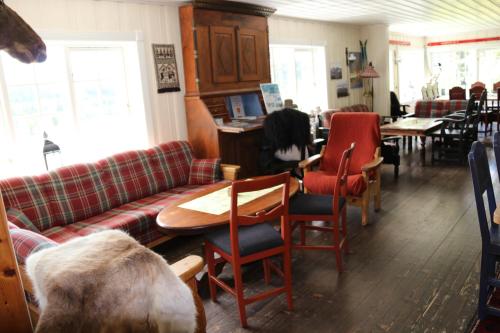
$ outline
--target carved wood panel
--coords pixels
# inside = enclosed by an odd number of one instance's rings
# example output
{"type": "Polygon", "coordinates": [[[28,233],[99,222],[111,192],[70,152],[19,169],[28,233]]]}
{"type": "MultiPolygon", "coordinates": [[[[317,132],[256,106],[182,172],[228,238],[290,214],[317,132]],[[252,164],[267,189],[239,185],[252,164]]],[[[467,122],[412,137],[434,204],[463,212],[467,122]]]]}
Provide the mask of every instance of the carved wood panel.
{"type": "Polygon", "coordinates": [[[261,73],[259,61],[259,54],[258,50],[259,46],[260,31],[249,29],[242,29],[237,30],[239,60],[239,69],[240,81],[255,81],[261,79],[261,73]]]}
{"type": "Polygon", "coordinates": [[[235,29],[232,27],[214,26],[210,26],[210,43],[212,66],[213,83],[217,83],[238,82],[236,49],[236,42],[235,29]]]}

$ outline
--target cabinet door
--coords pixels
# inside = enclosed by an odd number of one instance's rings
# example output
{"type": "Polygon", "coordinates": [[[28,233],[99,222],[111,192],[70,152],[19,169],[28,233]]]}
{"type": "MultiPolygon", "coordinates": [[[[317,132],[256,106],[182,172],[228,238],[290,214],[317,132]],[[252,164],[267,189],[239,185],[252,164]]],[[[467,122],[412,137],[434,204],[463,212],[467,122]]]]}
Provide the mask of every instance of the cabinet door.
{"type": "Polygon", "coordinates": [[[262,57],[265,56],[260,49],[260,45],[262,45],[263,32],[250,29],[241,28],[237,30],[239,69],[239,77],[240,81],[256,81],[260,80],[262,76],[261,69],[261,65],[262,57]]]}
{"type": "Polygon", "coordinates": [[[237,63],[236,42],[235,29],[232,27],[210,26],[210,43],[212,66],[213,83],[221,83],[238,82],[237,63]]]}

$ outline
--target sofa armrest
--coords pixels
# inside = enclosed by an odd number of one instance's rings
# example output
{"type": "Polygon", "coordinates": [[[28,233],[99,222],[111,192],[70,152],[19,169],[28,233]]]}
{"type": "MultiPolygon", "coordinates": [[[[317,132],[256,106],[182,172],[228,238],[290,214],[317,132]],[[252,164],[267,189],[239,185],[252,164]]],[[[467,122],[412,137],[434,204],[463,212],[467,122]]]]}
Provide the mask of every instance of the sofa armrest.
{"type": "Polygon", "coordinates": [[[221,164],[221,168],[224,180],[236,180],[238,179],[238,175],[241,167],[239,165],[225,164],[221,164]]]}
{"type": "Polygon", "coordinates": [[[196,274],[200,272],[203,268],[204,263],[202,257],[195,255],[191,255],[182,259],[170,265],[171,268],[174,273],[185,282],[187,282],[195,277],[196,274]]]}

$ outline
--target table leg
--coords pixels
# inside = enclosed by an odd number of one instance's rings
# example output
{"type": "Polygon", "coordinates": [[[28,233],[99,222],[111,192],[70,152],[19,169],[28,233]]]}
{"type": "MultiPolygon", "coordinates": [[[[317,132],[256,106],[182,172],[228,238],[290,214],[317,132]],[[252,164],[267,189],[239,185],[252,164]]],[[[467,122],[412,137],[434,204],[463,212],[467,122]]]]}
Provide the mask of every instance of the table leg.
{"type": "Polygon", "coordinates": [[[421,152],[421,160],[422,166],[425,166],[425,157],[426,149],[425,151],[426,136],[420,136],[421,152]]]}

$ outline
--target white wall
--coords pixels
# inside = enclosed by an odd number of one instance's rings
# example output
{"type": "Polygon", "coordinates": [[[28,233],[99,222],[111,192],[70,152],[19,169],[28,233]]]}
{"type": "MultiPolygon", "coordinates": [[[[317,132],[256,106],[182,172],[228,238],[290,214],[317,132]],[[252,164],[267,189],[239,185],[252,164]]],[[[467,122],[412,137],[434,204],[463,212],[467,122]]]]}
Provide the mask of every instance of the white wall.
{"type": "Polygon", "coordinates": [[[328,102],[330,108],[337,108],[354,104],[362,103],[362,89],[352,89],[348,97],[337,98],[336,87],[339,80],[330,80],[329,73],[329,68],[335,64],[341,65],[343,69],[343,79],[348,80],[348,75],[345,57],[345,48],[348,47],[350,51],[360,51],[359,41],[360,39],[360,27],[355,25],[343,24],[337,24],[325,22],[299,19],[276,16],[272,16],[269,20],[269,35],[270,43],[280,43],[304,45],[321,45],[325,46],[326,52],[326,65],[325,76],[327,76],[328,102]]]}
{"type": "Polygon", "coordinates": [[[390,104],[389,81],[389,33],[387,25],[379,24],[375,25],[362,26],[361,35],[363,40],[368,40],[367,45],[367,60],[372,63],[376,71],[379,73],[380,77],[373,79],[374,111],[382,115],[390,115],[390,104]]]}
{"type": "Polygon", "coordinates": [[[128,32],[141,31],[144,39],[145,59],[148,79],[146,83],[148,87],[150,105],[149,115],[152,125],[152,130],[149,134],[151,144],[173,140],[187,138],[187,132],[183,97],[184,93],[184,83],[178,11],[177,6],[165,5],[139,4],[107,1],[72,0],[5,0],[7,4],[16,11],[36,30],[42,32],[72,33],[95,32],[107,33],[114,32],[128,32]],[[181,85],[181,92],[156,94],[156,83],[151,43],[164,43],[175,44],[178,69],[181,85]]]}

